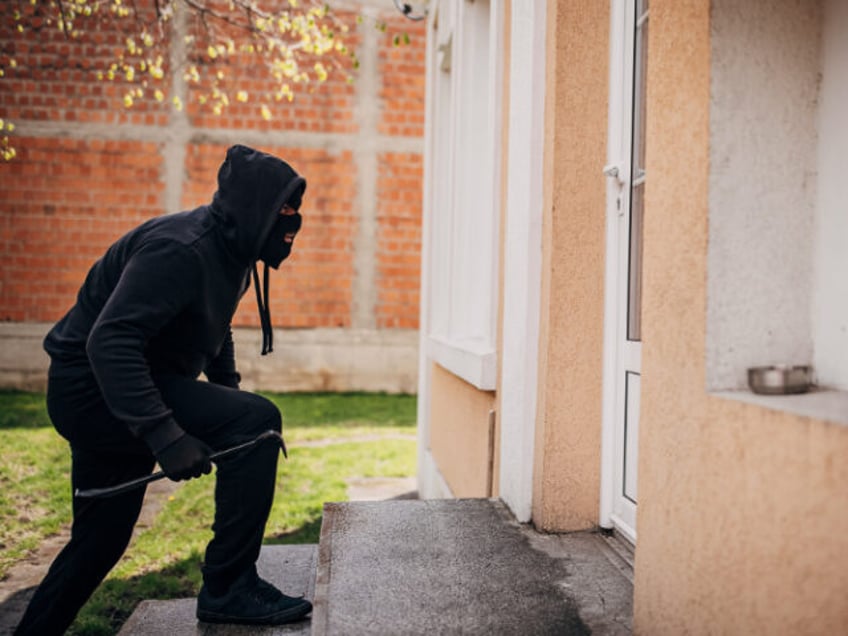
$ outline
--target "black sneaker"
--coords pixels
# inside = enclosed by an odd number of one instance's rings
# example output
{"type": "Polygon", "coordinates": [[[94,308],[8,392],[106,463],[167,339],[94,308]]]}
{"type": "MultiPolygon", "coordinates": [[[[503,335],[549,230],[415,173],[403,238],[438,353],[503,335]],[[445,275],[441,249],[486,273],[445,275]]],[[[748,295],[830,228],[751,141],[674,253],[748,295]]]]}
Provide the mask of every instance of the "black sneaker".
{"type": "Polygon", "coordinates": [[[211,623],[259,625],[280,625],[300,620],[312,611],[312,604],[304,598],[296,598],[285,595],[272,585],[258,576],[255,571],[251,570],[239,577],[224,597],[213,597],[203,585],[198,598],[196,616],[201,621],[211,623]]]}

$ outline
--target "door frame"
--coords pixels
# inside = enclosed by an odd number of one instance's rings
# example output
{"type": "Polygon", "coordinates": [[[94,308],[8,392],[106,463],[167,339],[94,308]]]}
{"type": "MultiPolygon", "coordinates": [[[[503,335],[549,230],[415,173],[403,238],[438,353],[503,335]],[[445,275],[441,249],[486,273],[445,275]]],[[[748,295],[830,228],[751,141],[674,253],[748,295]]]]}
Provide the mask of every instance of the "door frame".
{"type": "Polygon", "coordinates": [[[626,189],[626,197],[619,205],[629,211],[633,112],[634,38],[635,0],[611,0],[610,23],[609,107],[608,124],[607,164],[604,168],[607,198],[605,210],[606,222],[604,313],[604,337],[602,407],[600,520],[600,527],[617,530],[632,543],[636,543],[635,503],[632,524],[617,516],[615,510],[615,496],[620,468],[617,460],[624,440],[624,428],[621,436],[617,436],[618,417],[625,417],[626,403],[619,411],[619,403],[627,388],[620,372],[620,362],[625,353],[620,342],[621,316],[627,312],[626,300],[621,292],[622,286],[627,286],[626,267],[622,268],[621,242],[629,229],[629,223],[623,225],[616,203],[626,189]]]}

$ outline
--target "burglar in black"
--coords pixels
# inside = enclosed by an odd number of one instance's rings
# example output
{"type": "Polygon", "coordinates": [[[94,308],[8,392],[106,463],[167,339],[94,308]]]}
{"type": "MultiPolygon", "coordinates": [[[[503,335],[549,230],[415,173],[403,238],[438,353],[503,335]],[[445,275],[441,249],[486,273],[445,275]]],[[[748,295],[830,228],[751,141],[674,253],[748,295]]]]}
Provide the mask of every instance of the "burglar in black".
{"type": "MultiPolygon", "coordinates": [[[[230,324],[239,301],[253,281],[263,330],[263,355],[273,348],[268,296],[269,266],[276,269],[289,254],[302,219],[298,211],[307,183],[287,163],[273,156],[242,146],[230,147],[218,174],[218,189],[211,203],[186,212],[154,218],[118,239],[92,267],[71,310],[50,330],[43,344],[51,359],[47,396],[48,411],[56,430],[69,441],[72,454],[72,489],[104,488],[149,474],[157,462],[171,480],[187,479],[211,472],[210,454],[249,441],[267,430],[281,431],[281,414],[271,402],[255,394],[240,391],[230,324]],[[264,263],[263,286],[256,268],[259,259],[264,263]]],[[[265,443],[217,461],[213,537],[206,550],[197,613],[199,620],[222,623],[279,624],[301,619],[312,610],[306,599],[288,597],[258,577],[255,567],[274,493],[279,444],[265,443]]],[[[44,636],[62,633],[125,550],[142,505],[143,487],[109,498],[74,498],[71,539],[49,568],[15,633],[44,636]]]]}

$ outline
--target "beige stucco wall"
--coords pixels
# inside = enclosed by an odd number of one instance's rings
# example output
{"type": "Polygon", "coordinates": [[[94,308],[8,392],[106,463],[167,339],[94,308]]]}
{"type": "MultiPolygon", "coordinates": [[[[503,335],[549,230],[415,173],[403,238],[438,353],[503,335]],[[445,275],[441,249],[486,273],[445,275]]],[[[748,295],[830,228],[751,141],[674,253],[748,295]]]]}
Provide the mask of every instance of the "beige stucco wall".
{"type": "Polygon", "coordinates": [[[843,634],[848,621],[848,487],[848,428],[714,397],[706,393],[705,358],[710,71],[710,4],[708,0],[651,0],[648,77],[647,166],[650,178],[646,194],[643,307],[643,368],[640,437],[639,503],[634,596],[634,632],[653,635],[693,633],[760,634],[843,634]]]}
{"type": "Polygon", "coordinates": [[[609,71],[609,3],[574,0],[551,0],[548,5],[545,175],[540,350],[533,503],[533,522],[542,529],[561,531],[597,526],[599,515],[604,294],[605,214],[605,183],[602,171],[606,156],[609,71]]]}
{"type": "Polygon", "coordinates": [[[491,457],[493,428],[490,424],[490,412],[494,407],[494,392],[480,390],[434,363],[431,367],[430,450],[454,497],[491,497],[491,457]]]}

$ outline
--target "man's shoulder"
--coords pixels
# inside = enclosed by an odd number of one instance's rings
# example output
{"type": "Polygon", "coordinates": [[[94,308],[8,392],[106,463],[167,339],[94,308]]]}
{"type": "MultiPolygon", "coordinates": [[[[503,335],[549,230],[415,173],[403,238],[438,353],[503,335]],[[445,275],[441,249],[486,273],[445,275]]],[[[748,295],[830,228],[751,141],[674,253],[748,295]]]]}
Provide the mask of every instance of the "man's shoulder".
{"type": "Polygon", "coordinates": [[[210,228],[201,209],[168,214],[150,219],[135,230],[134,242],[139,246],[155,246],[180,245],[190,248],[208,234],[210,228]]]}

